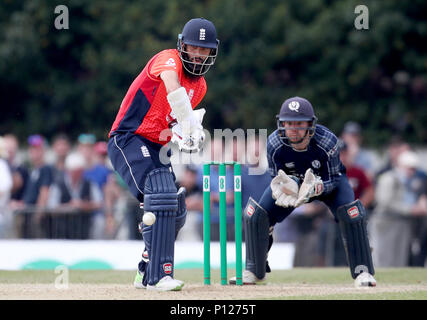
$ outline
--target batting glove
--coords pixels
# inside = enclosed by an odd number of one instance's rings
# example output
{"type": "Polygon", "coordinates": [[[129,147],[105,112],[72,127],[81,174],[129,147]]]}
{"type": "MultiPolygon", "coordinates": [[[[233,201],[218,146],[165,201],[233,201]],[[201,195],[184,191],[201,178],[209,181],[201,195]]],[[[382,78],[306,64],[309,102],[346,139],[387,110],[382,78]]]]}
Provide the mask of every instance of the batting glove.
{"type": "Polygon", "coordinates": [[[204,142],[205,138],[205,134],[201,125],[190,135],[182,133],[182,129],[180,124],[176,124],[171,128],[172,134],[171,142],[177,144],[180,151],[188,153],[194,152],[198,152],[202,149],[204,142]]]}

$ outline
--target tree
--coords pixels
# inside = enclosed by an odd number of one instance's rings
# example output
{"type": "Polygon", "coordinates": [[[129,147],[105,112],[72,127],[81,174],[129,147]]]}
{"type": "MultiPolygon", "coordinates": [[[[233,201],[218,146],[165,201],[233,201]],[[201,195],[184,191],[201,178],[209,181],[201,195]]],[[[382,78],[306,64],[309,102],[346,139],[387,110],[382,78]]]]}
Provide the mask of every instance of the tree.
{"type": "Polygon", "coordinates": [[[69,30],[58,30],[54,27],[56,0],[27,0],[16,3],[11,0],[0,2],[0,96],[3,116],[0,120],[1,133],[13,131],[22,138],[36,132],[52,137],[57,132],[64,131],[75,137],[82,132],[94,132],[99,139],[105,139],[127,88],[151,56],[162,49],[175,47],[178,34],[186,21],[195,16],[204,16],[215,23],[221,43],[216,64],[207,75],[208,93],[202,103],[208,110],[205,120],[206,128],[268,128],[270,132],[275,129],[275,115],[286,98],[297,95],[305,97],[314,104],[319,121],[339,133],[348,120],[358,121],[364,129],[365,141],[374,148],[382,145],[394,133],[400,133],[410,142],[427,143],[425,124],[427,120],[426,96],[427,90],[425,57],[423,50],[427,32],[426,14],[427,4],[420,0],[405,2],[394,0],[364,2],[369,9],[369,30],[357,30],[354,26],[356,0],[302,0],[255,2],[246,0],[188,1],[163,1],[149,0],[128,2],[95,0],[91,1],[71,0],[66,2],[70,17],[69,30]]]}

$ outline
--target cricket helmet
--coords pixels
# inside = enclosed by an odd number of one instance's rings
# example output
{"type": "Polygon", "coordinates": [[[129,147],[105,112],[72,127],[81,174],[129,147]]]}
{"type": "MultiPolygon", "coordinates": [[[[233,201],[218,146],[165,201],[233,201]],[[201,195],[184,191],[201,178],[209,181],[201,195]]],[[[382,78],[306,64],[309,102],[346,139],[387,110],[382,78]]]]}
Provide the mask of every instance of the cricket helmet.
{"type": "Polygon", "coordinates": [[[183,30],[178,36],[177,49],[185,71],[192,75],[200,76],[205,74],[215,62],[218,51],[219,42],[214,24],[209,20],[202,18],[196,18],[188,21],[184,26],[183,30]],[[202,63],[191,61],[188,55],[188,51],[186,49],[186,45],[188,45],[206,48],[210,48],[210,54],[206,56],[202,63]]]}
{"type": "Polygon", "coordinates": [[[296,128],[302,130],[306,129],[307,130],[306,134],[310,135],[310,139],[314,134],[315,128],[317,122],[317,118],[314,113],[314,110],[311,104],[307,99],[296,96],[285,100],[281,107],[279,114],[276,117],[277,125],[280,138],[284,141],[288,143],[288,139],[286,135],[286,130],[283,123],[286,121],[306,121],[310,124],[306,127],[296,128]]]}

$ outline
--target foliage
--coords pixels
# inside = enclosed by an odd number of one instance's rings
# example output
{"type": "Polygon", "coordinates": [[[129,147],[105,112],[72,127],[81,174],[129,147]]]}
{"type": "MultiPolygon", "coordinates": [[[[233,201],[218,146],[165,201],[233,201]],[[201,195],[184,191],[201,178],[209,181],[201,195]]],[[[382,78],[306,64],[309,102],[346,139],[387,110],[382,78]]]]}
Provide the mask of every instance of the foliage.
{"type": "Polygon", "coordinates": [[[364,127],[365,143],[378,148],[394,134],[399,133],[411,142],[420,144],[427,142],[427,111],[426,104],[427,92],[425,44],[427,36],[427,3],[421,0],[409,1],[364,1],[369,10],[369,30],[356,30],[354,9],[359,3],[353,0],[272,0],[265,2],[255,2],[247,0],[131,1],[72,0],[60,2],[68,7],[70,18],[68,30],[58,30],[54,27],[56,0],[29,0],[21,1],[5,0],[0,3],[0,91],[2,114],[0,121],[0,133],[14,132],[23,138],[32,133],[39,132],[50,138],[58,132],[67,132],[72,138],[83,132],[94,132],[99,139],[105,139],[127,88],[152,55],[163,49],[175,47],[177,36],[186,21],[195,16],[202,16],[215,22],[221,44],[217,63],[206,76],[209,90],[202,104],[208,108],[205,125],[210,130],[217,128],[268,128],[270,133],[275,127],[275,116],[285,98],[297,95],[305,97],[313,103],[320,121],[339,134],[345,122],[351,120],[359,122],[364,127]]]}

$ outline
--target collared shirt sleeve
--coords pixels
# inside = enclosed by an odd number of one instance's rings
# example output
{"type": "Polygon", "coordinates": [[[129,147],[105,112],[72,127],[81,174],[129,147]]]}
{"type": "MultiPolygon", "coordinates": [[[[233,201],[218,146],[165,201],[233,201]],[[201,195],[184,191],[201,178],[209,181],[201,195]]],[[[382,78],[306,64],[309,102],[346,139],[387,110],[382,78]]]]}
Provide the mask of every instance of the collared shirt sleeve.
{"type": "Polygon", "coordinates": [[[268,137],[267,144],[267,150],[268,170],[269,174],[270,173],[271,177],[273,177],[277,176],[278,172],[277,165],[274,158],[275,154],[282,144],[279,136],[277,130],[276,130],[268,137]]]}
{"type": "Polygon", "coordinates": [[[342,175],[341,169],[342,165],[339,158],[339,152],[337,152],[337,154],[330,157],[328,164],[329,179],[325,181],[323,181],[324,183],[324,194],[327,194],[331,192],[335,189],[338,184],[338,182],[342,175]]]}
{"type": "Polygon", "coordinates": [[[328,194],[332,192],[336,187],[340,178],[343,174],[343,166],[340,160],[340,153],[341,143],[339,139],[331,132],[325,127],[322,126],[319,131],[316,131],[315,139],[316,139],[319,147],[324,150],[328,157],[327,165],[328,177],[323,177],[324,189],[323,194],[328,194]]]}

